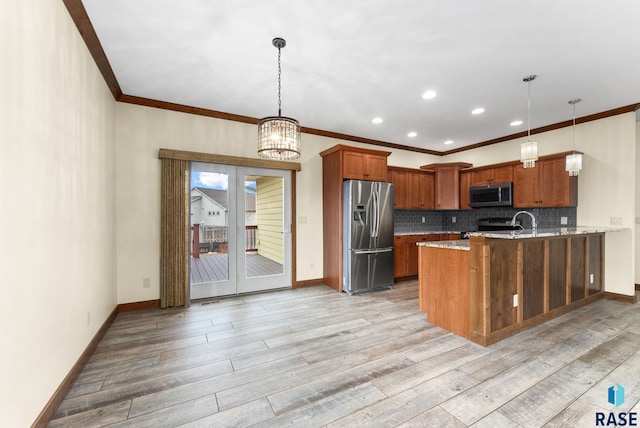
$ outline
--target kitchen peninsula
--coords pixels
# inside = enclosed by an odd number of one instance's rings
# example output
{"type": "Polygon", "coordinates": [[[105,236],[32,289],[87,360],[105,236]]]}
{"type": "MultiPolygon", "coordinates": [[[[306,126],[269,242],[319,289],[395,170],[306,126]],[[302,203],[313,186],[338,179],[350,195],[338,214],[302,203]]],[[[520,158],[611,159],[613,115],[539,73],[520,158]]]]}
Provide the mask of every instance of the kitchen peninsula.
{"type": "Polygon", "coordinates": [[[604,233],[621,229],[611,227],[575,227],[569,228],[546,229],[535,231],[481,232],[472,233],[469,240],[430,242],[419,242],[419,308],[426,312],[429,322],[484,346],[492,344],[521,331],[542,323],[603,297],[604,259],[604,233]]]}

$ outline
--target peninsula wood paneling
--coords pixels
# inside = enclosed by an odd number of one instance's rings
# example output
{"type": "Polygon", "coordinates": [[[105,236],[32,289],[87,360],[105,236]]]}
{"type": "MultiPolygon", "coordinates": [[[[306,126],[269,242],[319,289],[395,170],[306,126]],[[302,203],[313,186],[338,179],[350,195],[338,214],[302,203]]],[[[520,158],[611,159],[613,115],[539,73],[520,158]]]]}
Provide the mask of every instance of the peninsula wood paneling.
{"type": "Polygon", "coordinates": [[[587,278],[587,292],[589,296],[602,290],[602,265],[603,267],[602,258],[602,240],[604,239],[604,235],[593,235],[588,237],[588,275],[589,275],[593,275],[593,282],[591,282],[589,276],[587,278]]]}
{"type": "Polygon", "coordinates": [[[544,299],[545,295],[544,290],[544,254],[544,241],[540,240],[531,241],[525,239],[522,243],[523,251],[522,262],[523,285],[522,308],[524,320],[543,313],[544,311],[544,299]]]}
{"type": "Polygon", "coordinates": [[[566,247],[567,239],[555,239],[549,240],[548,269],[548,280],[549,310],[558,308],[567,304],[566,298],[567,294],[566,261],[567,254],[566,247]]]}
{"type": "Polygon", "coordinates": [[[513,305],[513,295],[517,293],[517,271],[516,267],[517,247],[517,243],[512,241],[508,241],[495,244],[491,246],[490,257],[490,282],[489,286],[490,304],[490,331],[492,332],[515,324],[517,320],[517,312],[513,305]]]}
{"type": "Polygon", "coordinates": [[[571,252],[570,256],[571,260],[570,281],[570,292],[571,302],[574,302],[585,297],[585,237],[575,237],[570,240],[571,244],[571,252]]]}

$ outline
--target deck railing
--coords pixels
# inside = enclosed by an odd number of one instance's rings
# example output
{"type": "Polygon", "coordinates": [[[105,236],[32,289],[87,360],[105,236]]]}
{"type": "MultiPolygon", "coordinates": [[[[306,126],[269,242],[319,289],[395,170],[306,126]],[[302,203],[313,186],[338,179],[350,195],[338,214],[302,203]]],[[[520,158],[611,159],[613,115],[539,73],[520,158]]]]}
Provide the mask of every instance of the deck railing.
{"type": "MultiPolygon", "coordinates": [[[[197,224],[192,227],[192,256],[198,258],[200,253],[215,252],[227,252],[228,234],[228,226],[215,226],[199,225],[197,224]]],[[[245,226],[245,251],[257,251],[257,226],[245,226]]]]}

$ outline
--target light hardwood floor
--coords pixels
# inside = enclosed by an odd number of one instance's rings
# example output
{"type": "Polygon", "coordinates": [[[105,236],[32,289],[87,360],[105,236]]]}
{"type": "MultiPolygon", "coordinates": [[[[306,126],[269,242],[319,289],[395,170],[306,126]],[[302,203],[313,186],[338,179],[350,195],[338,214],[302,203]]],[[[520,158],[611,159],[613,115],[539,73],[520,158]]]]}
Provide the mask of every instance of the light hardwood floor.
{"type": "Polygon", "coordinates": [[[386,427],[486,427],[595,426],[595,412],[640,411],[640,305],[601,300],[489,347],[484,348],[427,323],[417,304],[417,282],[399,283],[391,290],[349,296],[321,286],[236,297],[182,309],[154,310],[119,314],[55,416],[51,427],[174,427],[242,427],[246,426],[347,427],[373,426],[386,427]],[[607,388],[617,383],[625,387],[626,402],[616,409],[607,402],[607,388]]]}

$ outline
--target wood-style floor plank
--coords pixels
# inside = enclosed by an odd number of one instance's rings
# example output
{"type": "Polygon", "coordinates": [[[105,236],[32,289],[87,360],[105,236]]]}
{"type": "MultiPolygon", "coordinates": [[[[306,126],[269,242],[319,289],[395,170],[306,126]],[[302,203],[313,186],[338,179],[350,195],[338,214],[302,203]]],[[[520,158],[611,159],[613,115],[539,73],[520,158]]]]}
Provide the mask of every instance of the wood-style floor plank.
{"type": "Polygon", "coordinates": [[[640,305],[606,300],[598,301],[485,348],[428,323],[425,314],[418,309],[417,281],[408,281],[388,290],[349,296],[323,286],[317,286],[194,302],[192,307],[119,313],[50,423],[52,427],[276,427],[286,426],[315,427],[483,427],[593,426],[595,411],[611,411],[606,395],[608,387],[618,382],[626,388],[624,411],[639,411],[640,401],[640,305]]]}

